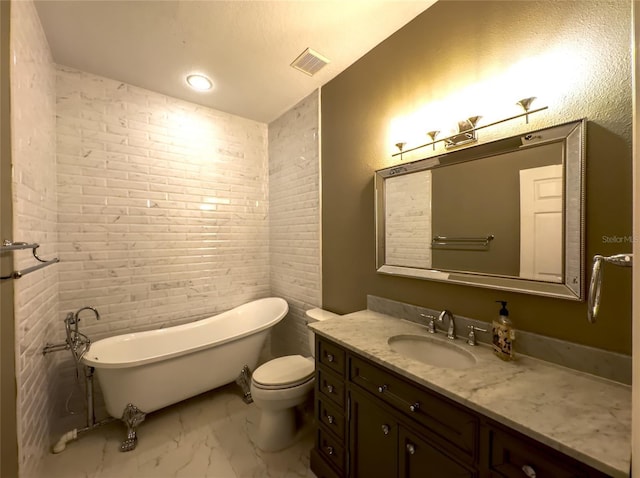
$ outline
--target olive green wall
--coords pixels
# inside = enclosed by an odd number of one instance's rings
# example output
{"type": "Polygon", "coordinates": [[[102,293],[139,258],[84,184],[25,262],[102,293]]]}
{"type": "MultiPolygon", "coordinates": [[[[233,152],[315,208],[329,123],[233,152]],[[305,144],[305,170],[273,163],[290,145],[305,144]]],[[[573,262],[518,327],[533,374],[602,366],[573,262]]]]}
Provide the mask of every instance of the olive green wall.
{"type": "MultiPolygon", "coordinates": [[[[0,281],[0,421],[2,425],[0,429],[0,476],[9,478],[18,476],[18,457],[16,403],[15,346],[14,303],[13,281],[0,281]]],[[[0,239],[13,238],[12,227],[11,149],[10,74],[11,57],[10,46],[10,23],[11,3],[6,1],[0,1],[0,155],[0,239]]],[[[6,275],[13,271],[13,260],[11,254],[2,254],[0,261],[0,274],[6,275]]]]}
{"type": "Polygon", "coordinates": [[[478,237],[495,236],[488,247],[465,250],[454,246],[434,247],[432,251],[432,267],[438,270],[467,271],[516,277],[520,276],[520,171],[552,164],[561,164],[563,152],[562,143],[544,144],[533,149],[524,149],[479,160],[434,169],[432,183],[432,235],[450,237],[478,237]]]}
{"type": "MultiPolygon", "coordinates": [[[[505,108],[525,96],[539,96],[533,108],[546,105],[549,109],[531,116],[529,125],[517,120],[480,131],[480,142],[587,117],[586,220],[586,265],[588,270],[594,253],[606,255],[631,251],[632,210],[630,1],[605,2],[601,0],[572,2],[439,1],[322,88],[322,149],[323,307],[341,314],[365,308],[367,293],[435,309],[449,308],[453,313],[488,321],[497,316],[497,299],[507,300],[517,328],[618,352],[631,353],[631,270],[608,266],[604,273],[603,300],[598,323],[591,325],[586,322],[586,303],[376,274],[375,265],[373,171],[399,163],[393,143],[406,139],[408,148],[427,141],[426,136],[405,138],[400,135],[419,125],[423,132],[439,128],[436,122],[482,114],[486,122],[519,113],[505,108]],[[405,119],[416,118],[419,111],[424,121],[405,119]]],[[[428,146],[414,155],[405,155],[405,161],[434,154],[428,146]]]]}

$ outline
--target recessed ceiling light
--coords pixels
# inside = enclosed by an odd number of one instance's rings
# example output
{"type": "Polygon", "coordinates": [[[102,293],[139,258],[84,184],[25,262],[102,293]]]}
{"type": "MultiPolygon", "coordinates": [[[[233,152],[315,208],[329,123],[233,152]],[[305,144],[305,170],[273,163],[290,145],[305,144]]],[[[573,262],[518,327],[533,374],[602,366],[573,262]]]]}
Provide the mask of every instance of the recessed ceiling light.
{"type": "Polygon", "coordinates": [[[211,89],[213,85],[211,80],[205,76],[200,74],[189,74],[186,79],[187,83],[194,89],[200,91],[206,91],[211,89]]]}

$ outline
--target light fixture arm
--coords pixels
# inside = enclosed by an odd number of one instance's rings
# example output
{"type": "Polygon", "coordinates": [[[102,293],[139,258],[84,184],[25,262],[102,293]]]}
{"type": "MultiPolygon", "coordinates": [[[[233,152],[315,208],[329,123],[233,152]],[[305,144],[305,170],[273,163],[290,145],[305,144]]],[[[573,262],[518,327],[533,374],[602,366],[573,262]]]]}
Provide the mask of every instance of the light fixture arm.
{"type": "Polygon", "coordinates": [[[524,112],[525,112],[526,124],[528,124],[529,120],[528,116],[531,105],[536,98],[537,97],[528,97],[530,98],[525,98],[518,101],[516,104],[523,108],[524,112]]]}
{"type": "MultiPolygon", "coordinates": [[[[464,133],[469,133],[471,134],[479,130],[493,126],[522,117],[526,117],[528,122],[528,115],[534,114],[549,108],[545,106],[532,110],[528,110],[523,113],[502,119],[485,125],[475,126],[472,128],[464,130],[464,133]]],[[[461,134],[460,132],[443,138],[435,140],[435,135],[432,139],[432,141],[409,149],[404,149],[400,152],[392,154],[392,158],[404,153],[408,153],[425,147],[433,145],[435,150],[435,144],[442,142],[451,141],[461,134]]],[[[431,137],[429,133],[427,134],[431,137]]]]}

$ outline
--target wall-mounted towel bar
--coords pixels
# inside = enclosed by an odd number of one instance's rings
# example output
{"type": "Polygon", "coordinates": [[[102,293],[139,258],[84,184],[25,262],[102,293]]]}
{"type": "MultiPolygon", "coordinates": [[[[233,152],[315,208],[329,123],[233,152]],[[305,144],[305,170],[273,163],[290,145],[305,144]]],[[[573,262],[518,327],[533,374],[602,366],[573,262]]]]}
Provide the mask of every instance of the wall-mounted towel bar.
{"type": "Polygon", "coordinates": [[[462,247],[479,248],[488,248],[489,244],[496,237],[492,235],[473,237],[453,237],[436,235],[432,240],[432,246],[458,248],[462,247]]]}
{"type": "Polygon", "coordinates": [[[0,280],[17,279],[27,274],[48,266],[49,265],[59,262],[58,257],[50,260],[44,260],[38,256],[36,250],[40,245],[36,243],[16,242],[5,240],[0,246],[0,252],[19,250],[26,249],[31,249],[34,258],[41,263],[18,271],[13,272],[9,275],[0,277],[0,280]]]}

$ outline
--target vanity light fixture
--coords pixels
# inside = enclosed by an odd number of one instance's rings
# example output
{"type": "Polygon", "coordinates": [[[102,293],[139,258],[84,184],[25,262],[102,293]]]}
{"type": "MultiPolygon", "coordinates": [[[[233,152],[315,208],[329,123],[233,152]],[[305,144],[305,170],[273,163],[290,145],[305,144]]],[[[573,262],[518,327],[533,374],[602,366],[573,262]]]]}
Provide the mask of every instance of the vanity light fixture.
{"type": "Polygon", "coordinates": [[[392,154],[392,157],[399,156],[401,160],[403,153],[407,153],[432,145],[435,151],[435,143],[444,142],[447,149],[477,141],[477,137],[476,132],[481,129],[496,125],[504,122],[519,118],[524,116],[527,124],[529,115],[548,109],[546,105],[536,109],[531,109],[531,105],[537,97],[530,97],[519,100],[516,104],[523,108],[524,112],[520,114],[506,118],[481,126],[477,126],[478,122],[483,116],[473,116],[458,122],[458,132],[447,137],[435,140],[440,131],[427,131],[427,135],[432,141],[409,149],[405,149],[406,143],[395,143],[400,152],[392,154]]]}
{"type": "Polygon", "coordinates": [[[212,81],[207,77],[201,74],[194,74],[187,75],[186,81],[189,86],[195,90],[200,91],[206,91],[211,89],[213,85],[212,81]]]}
{"type": "Polygon", "coordinates": [[[482,116],[474,116],[458,122],[458,133],[445,138],[445,148],[451,148],[477,141],[476,126],[481,117],[482,116]]]}
{"type": "Polygon", "coordinates": [[[537,97],[528,97],[530,98],[526,98],[519,100],[516,104],[523,108],[525,112],[526,124],[528,124],[528,115],[531,105],[536,98],[537,97]]]}
{"type": "Polygon", "coordinates": [[[427,137],[428,135],[431,139],[433,147],[434,152],[435,150],[435,139],[438,135],[440,132],[441,131],[433,130],[435,131],[431,131],[427,132],[427,137]]]}

